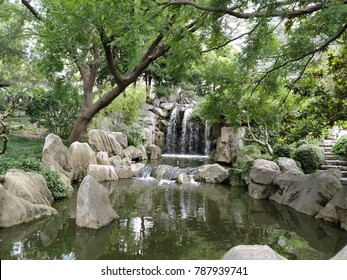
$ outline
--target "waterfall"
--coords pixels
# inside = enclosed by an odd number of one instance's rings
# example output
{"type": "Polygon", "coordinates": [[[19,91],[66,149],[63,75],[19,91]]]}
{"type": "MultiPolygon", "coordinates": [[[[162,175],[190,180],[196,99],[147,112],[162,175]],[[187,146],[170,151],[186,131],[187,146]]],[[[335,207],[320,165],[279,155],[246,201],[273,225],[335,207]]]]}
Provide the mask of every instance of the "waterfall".
{"type": "Polygon", "coordinates": [[[184,113],[184,115],[182,123],[182,129],[181,148],[181,154],[186,154],[187,150],[187,144],[188,142],[190,147],[190,138],[192,137],[192,133],[190,132],[189,117],[191,113],[194,110],[191,108],[187,108],[184,113]]]}
{"type": "Polygon", "coordinates": [[[186,155],[184,154],[195,155],[206,155],[205,148],[204,130],[204,126],[199,119],[195,116],[191,121],[191,115],[193,111],[193,108],[191,104],[187,104],[185,105],[179,105],[174,107],[171,113],[167,129],[166,139],[164,151],[168,154],[179,154],[186,155]]]}
{"type": "Polygon", "coordinates": [[[171,113],[167,130],[166,140],[166,144],[165,149],[167,153],[175,153],[175,148],[178,136],[177,131],[177,118],[180,111],[180,107],[179,106],[175,106],[171,113]]]}
{"type": "Polygon", "coordinates": [[[208,156],[209,156],[211,149],[211,141],[209,140],[205,140],[205,155],[208,156]]]}

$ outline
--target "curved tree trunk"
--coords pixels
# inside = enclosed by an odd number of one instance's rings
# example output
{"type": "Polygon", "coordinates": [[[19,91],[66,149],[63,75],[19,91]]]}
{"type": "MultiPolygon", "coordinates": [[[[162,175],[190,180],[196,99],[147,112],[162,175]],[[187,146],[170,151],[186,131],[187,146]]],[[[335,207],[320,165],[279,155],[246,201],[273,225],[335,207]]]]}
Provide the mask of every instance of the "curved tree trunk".
{"type": "Polygon", "coordinates": [[[129,80],[125,83],[119,84],[115,88],[104,95],[100,98],[97,102],[90,106],[88,106],[88,103],[84,103],[83,107],[80,113],[78,118],[75,123],[73,130],[72,130],[68,139],[68,144],[70,145],[76,141],[81,141],[81,140],[89,125],[91,121],[97,113],[107,106],[117,97],[134,81],[129,80]]]}

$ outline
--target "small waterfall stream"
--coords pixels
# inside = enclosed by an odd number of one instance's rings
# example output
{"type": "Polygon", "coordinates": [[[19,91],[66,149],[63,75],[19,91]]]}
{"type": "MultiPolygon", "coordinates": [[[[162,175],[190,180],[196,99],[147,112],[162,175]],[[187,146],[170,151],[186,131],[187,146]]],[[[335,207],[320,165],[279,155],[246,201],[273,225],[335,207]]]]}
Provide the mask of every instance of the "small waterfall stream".
{"type": "MultiPolygon", "coordinates": [[[[187,153],[187,147],[186,143],[188,143],[190,144],[191,140],[189,139],[193,136],[192,133],[192,127],[189,122],[189,117],[191,113],[194,110],[191,108],[187,108],[184,113],[184,115],[182,123],[182,129],[181,148],[181,154],[185,154],[187,153]]],[[[190,148],[190,145],[189,146],[188,148],[190,148]]],[[[190,150],[189,152],[191,152],[190,150]]]]}
{"type": "Polygon", "coordinates": [[[172,111],[170,117],[168,126],[167,131],[166,139],[165,143],[165,152],[170,154],[175,153],[175,148],[178,136],[177,131],[177,121],[178,115],[180,111],[180,106],[175,106],[172,111]]]}
{"type": "Polygon", "coordinates": [[[168,125],[166,137],[165,148],[164,150],[166,154],[197,155],[208,155],[210,151],[210,147],[206,148],[207,142],[204,137],[205,125],[197,118],[192,118],[193,106],[189,104],[187,105],[176,105],[171,112],[168,125]]]}

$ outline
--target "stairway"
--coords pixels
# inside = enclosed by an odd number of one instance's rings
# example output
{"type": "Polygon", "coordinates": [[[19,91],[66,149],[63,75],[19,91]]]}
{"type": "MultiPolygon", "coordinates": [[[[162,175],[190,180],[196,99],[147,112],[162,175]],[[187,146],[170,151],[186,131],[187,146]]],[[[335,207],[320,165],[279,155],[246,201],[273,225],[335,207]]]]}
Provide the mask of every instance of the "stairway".
{"type": "Polygon", "coordinates": [[[336,141],[337,140],[327,140],[327,139],[323,141],[321,145],[320,145],[323,150],[324,158],[323,164],[321,165],[319,169],[321,170],[325,170],[329,168],[337,168],[341,170],[341,175],[342,173],[341,180],[341,184],[345,186],[347,186],[347,158],[338,156],[333,154],[331,151],[333,146],[336,141]]]}

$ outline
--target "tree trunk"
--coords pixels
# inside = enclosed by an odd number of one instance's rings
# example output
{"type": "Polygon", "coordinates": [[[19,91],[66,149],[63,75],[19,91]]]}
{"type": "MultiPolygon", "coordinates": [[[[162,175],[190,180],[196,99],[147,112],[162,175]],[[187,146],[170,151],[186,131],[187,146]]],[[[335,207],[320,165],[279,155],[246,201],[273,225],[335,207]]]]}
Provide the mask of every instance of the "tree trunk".
{"type": "Polygon", "coordinates": [[[89,124],[96,114],[104,108],[106,107],[117,97],[134,81],[129,79],[127,82],[122,84],[118,84],[117,87],[110,91],[99,99],[98,101],[91,106],[89,106],[85,103],[80,113],[78,118],[75,123],[74,127],[69,137],[68,142],[69,145],[76,141],[81,141],[84,134],[87,130],[89,124]]]}
{"type": "Polygon", "coordinates": [[[79,116],[75,123],[74,127],[68,139],[68,143],[70,146],[73,142],[77,141],[81,141],[82,138],[87,129],[90,122],[92,118],[88,118],[83,111],[79,116]]]}

